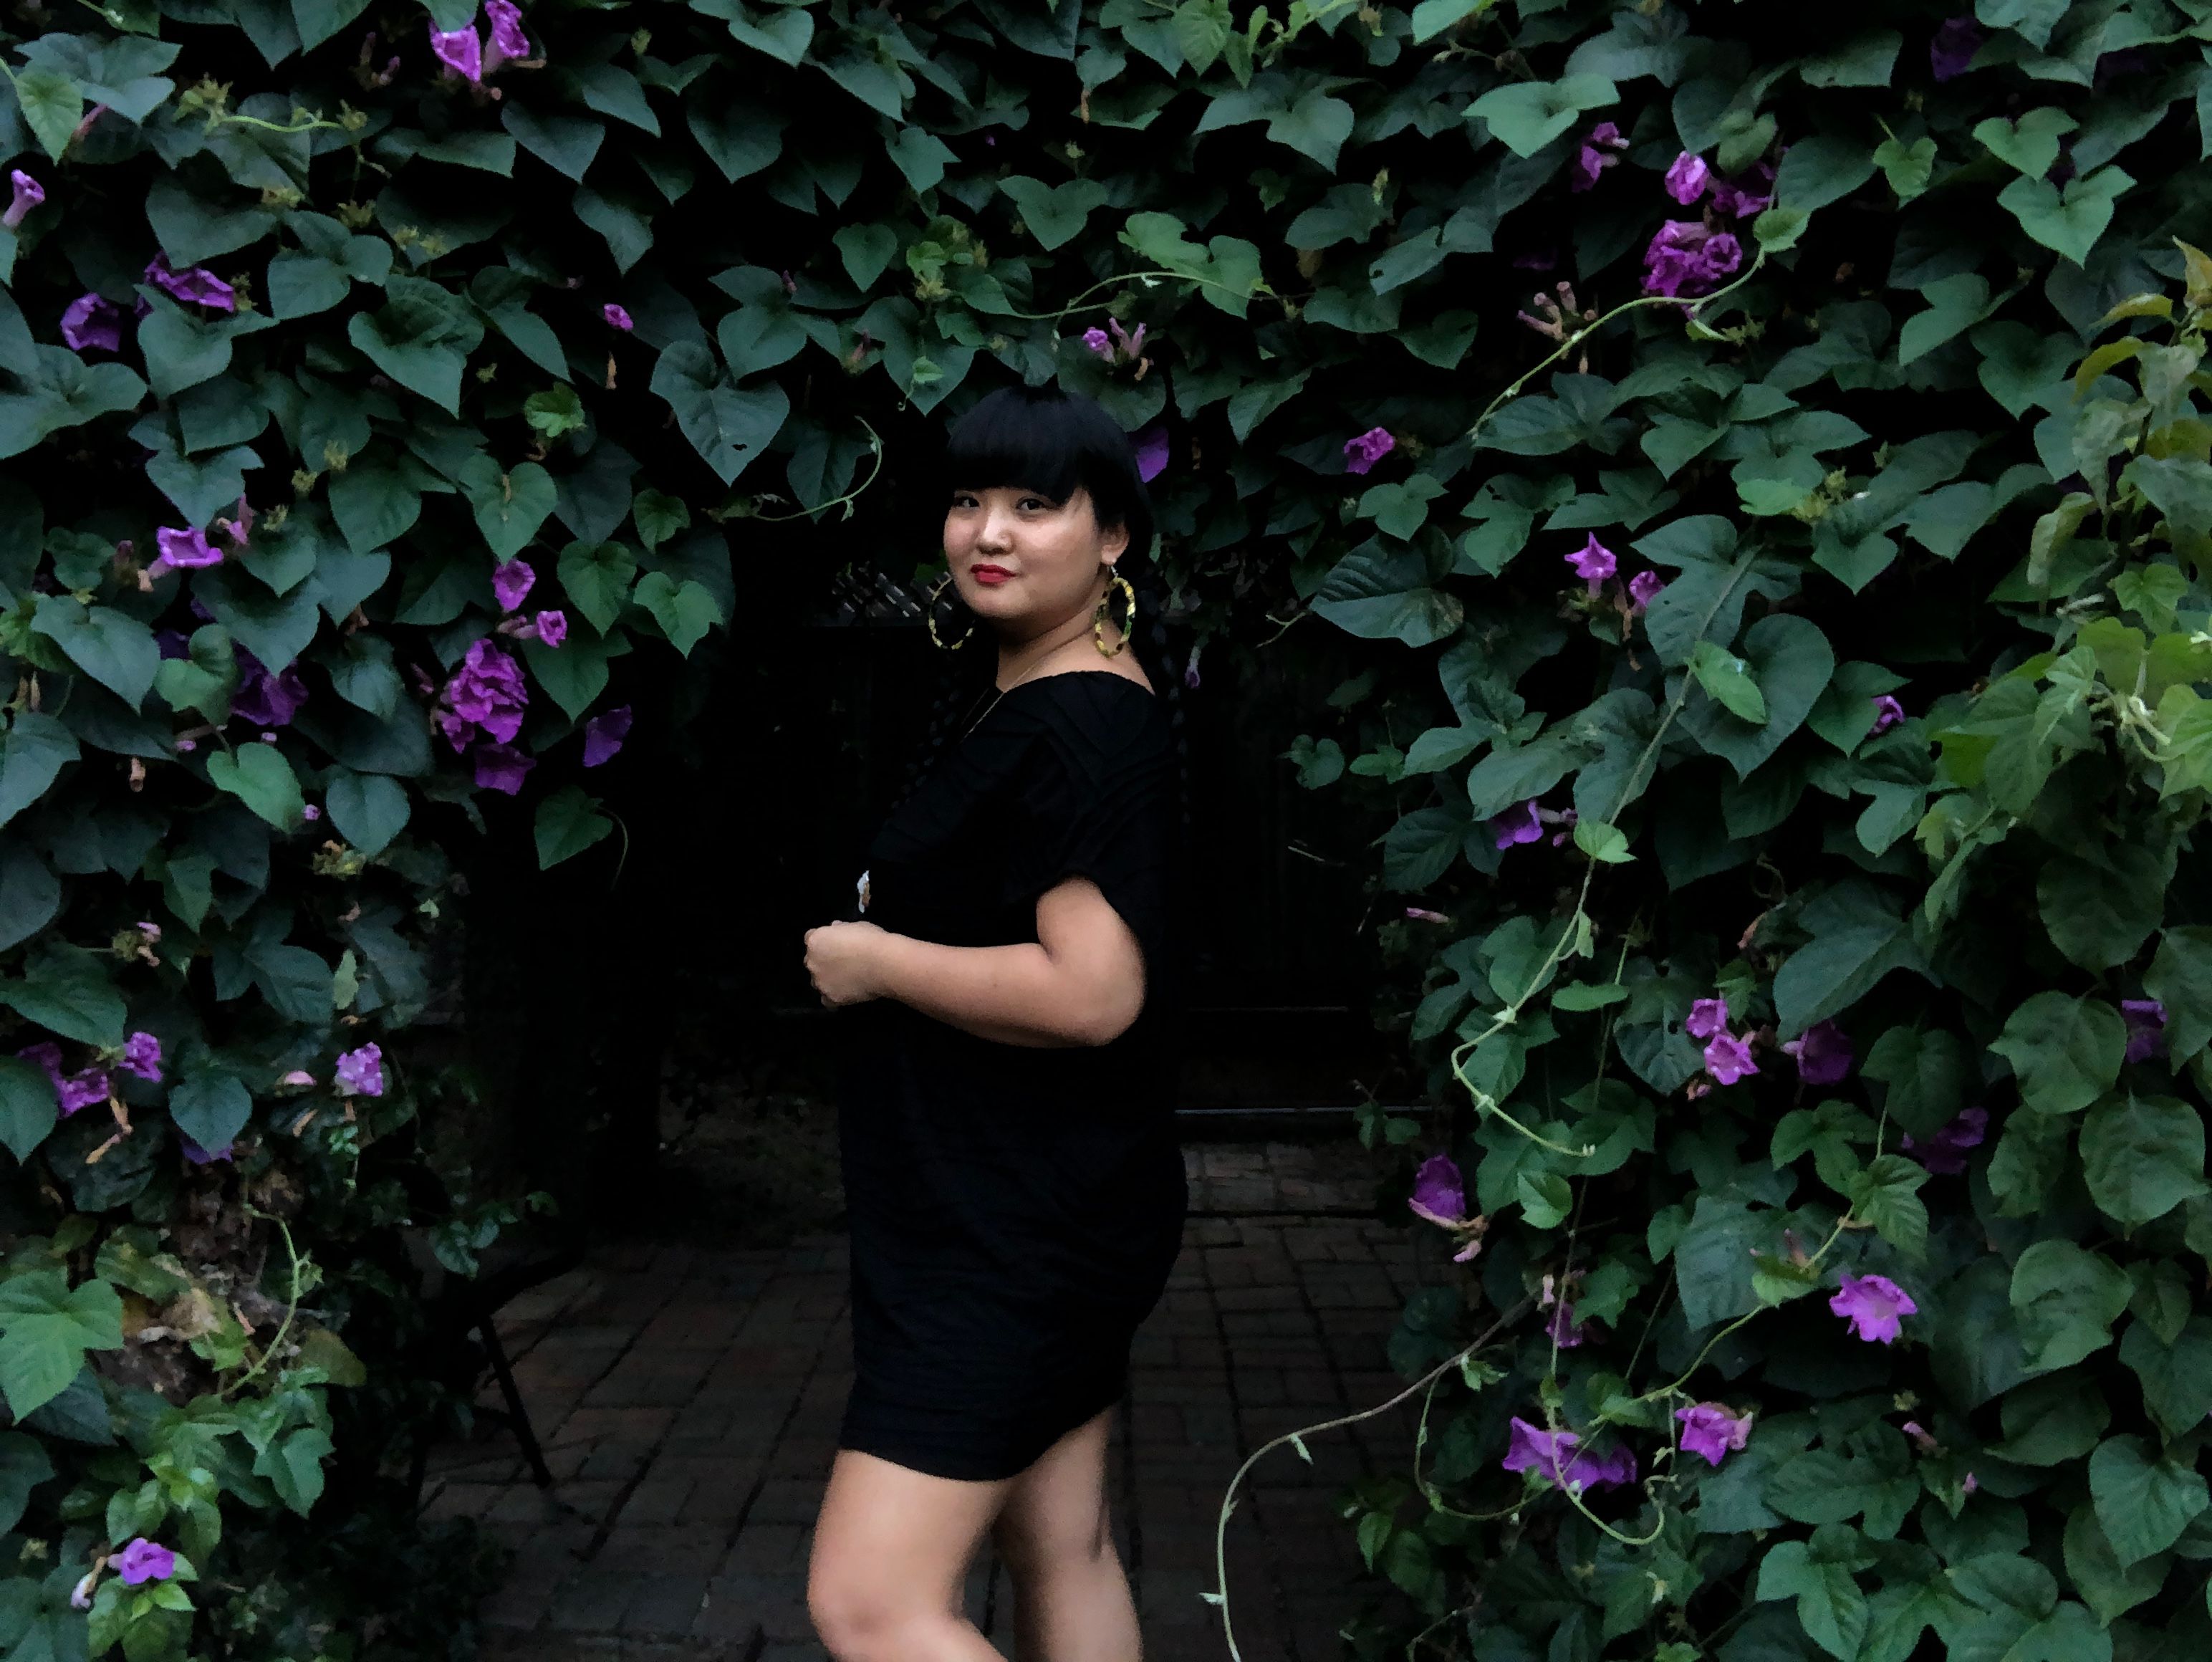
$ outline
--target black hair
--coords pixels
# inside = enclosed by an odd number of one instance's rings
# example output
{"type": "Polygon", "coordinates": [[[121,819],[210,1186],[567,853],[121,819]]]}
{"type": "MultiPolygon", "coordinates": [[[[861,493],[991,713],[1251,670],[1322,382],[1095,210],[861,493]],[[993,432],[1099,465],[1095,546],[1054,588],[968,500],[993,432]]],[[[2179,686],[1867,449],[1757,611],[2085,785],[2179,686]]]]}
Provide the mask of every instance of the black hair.
{"type": "MultiPolygon", "coordinates": [[[[1088,396],[1050,385],[1004,387],[986,394],[952,423],[940,472],[947,490],[1025,488],[1060,503],[1079,487],[1087,493],[1100,527],[1124,527],[1129,540],[1114,570],[1129,581],[1139,602],[1127,636],[1157,694],[1164,700],[1176,746],[1181,820],[1188,836],[1190,816],[1189,770],[1182,702],[1183,672],[1171,655],[1166,615],[1169,598],[1151,557],[1156,527],[1150,496],[1127,435],[1103,406],[1088,396]]],[[[925,740],[908,772],[902,798],[915,788],[940,753],[961,735],[994,683],[996,661],[988,631],[948,585],[933,612],[938,633],[948,641],[975,630],[967,648],[938,654],[945,661],[925,740]]]]}

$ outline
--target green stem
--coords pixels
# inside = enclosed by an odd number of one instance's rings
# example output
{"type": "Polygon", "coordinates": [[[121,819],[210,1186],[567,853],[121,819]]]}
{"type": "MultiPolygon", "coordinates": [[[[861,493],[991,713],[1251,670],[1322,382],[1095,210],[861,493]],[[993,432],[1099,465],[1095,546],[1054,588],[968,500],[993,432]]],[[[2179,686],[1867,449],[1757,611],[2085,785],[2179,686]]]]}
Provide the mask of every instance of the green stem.
{"type": "Polygon", "coordinates": [[[301,1298],[301,1260],[285,1221],[248,1205],[244,1208],[252,1215],[276,1223],[282,1235],[289,1261],[289,1301],[279,1327],[252,1366],[222,1390],[218,1396],[226,1399],[263,1372],[281,1346],[297,1314],[301,1298]]]}

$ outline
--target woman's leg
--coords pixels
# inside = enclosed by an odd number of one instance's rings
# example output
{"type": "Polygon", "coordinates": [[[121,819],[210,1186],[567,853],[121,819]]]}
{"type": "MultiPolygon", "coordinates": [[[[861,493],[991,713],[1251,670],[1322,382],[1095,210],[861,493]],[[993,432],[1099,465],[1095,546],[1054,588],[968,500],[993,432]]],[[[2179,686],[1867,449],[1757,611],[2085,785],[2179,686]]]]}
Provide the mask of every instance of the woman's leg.
{"type": "Polygon", "coordinates": [[[1114,1409],[1109,1409],[1066,1435],[1011,1484],[994,1534],[1014,1586],[1016,1654],[1020,1662],[1139,1662],[1140,1645],[1136,1609],[1110,1533],[1106,1489],[1106,1455],[1114,1409]]]}
{"type": "Polygon", "coordinates": [[[1003,1501],[1010,1482],[961,1482],[924,1475],[869,1454],[842,1449],[836,1457],[813,1537],[808,1592],[810,1612],[818,1634],[836,1662],[1005,1662],[963,1612],[963,1585],[968,1565],[1003,1501]]]}

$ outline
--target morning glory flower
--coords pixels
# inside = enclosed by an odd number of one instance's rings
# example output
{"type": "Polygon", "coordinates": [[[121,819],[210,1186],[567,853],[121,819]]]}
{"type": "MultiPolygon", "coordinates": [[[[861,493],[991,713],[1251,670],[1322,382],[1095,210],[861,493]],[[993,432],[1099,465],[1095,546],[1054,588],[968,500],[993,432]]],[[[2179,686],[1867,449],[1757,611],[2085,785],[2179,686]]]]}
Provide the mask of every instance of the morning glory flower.
{"type": "Polygon", "coordinates": [[[536,578],[534,569],[520,559],[510,559],[496,567],[492,581],[495,596],[503,612],[513,612],[519,608],[533,587],[536,578]]]}
{"type": "Polygon", "coordinates": [[[1705,1039],[1715,1038],[1725,1031],[1729,1019],[1729,1007],[1723,997],[1694,1000],[1689,1016],[1684,1021],[1684,1031],[1692,1038],[1705,1039]]]}
{"type": "Polygon", "coordinates": [[[1982,1144],[1985,1137],[1989,1117],[1986,1108],[1977,1105],[1964,1109],[1923,1144],[1907,1133],[1900,1138],[1901,1151],[1915,1158],[1933,1174],[1958,1175],[1966,1170],[1966,1152],[1982,1144]]]}
{"type": "Polygon", "coordinates": [[[46,192],[35,179],[18,168],[9,174],[13,192],[12,202],[4,211],[0,211],[0,226],[11,230],[17,228],[30,211],[46,199],[46,192]]]}
{"type": "Polygon", "coordinates": [[[1718,1467],[1728,1452],[1744,1449],[1753,1422],[1752,1415],[1735,1415],[1722,1404],[1703,1403],[1675,1410],[1674,1418],[1682,1424],[1681,1444],[1684,1448],[1705,1458],[1710,1465],[1718,1467]]]}
{"type": "Polygon", "coordinates": [[[1416,1215],[1442,1227],[1453,1227],[1466,1221],[1466,1205],[1462,1177],[1455,1161],[1447,1154],[1440,1153],[1429,1157],[1417,1171],[1408,1206],[1416,1215]]]}
{"type": "Polygon", "coordinates": [[[624,704],[608,710],[584,723],[584,751],[582,765],[588,768],[601,765],[619,752],[634,719],[631,707],[624,704]]]}
{"type": "Polygon", "coordinates": [[[1170,458],[1170,439],[1164,426],[1154,426],[1140,435],[1134,448],[1134,454],[1140,478],[1147,484],[1164,470],[1170,458]]]}
{"type": "Polygon", "coordinates": [[[1706,1070],[1718,1085],[1731,1085],[1746,1076],[1755,1075],[1760,1071],[1752,1058],[1748,1041],[1723,1031],[1712,1038],[1705,1046],[1703,1056],[1706,1070]]]}
{"type": "Polygon", "coordinates": [[[1875,715],[1871,732],[1875,734],[1879,734],[1905,719],[1905,713],[1900,702],[1892,695],[1883,694],[1873,698],[1875,715]]]}
{"type": "Polygon", "coordinates": [[[335,1066],[335,1083],[340,1094],[379,1097],[384,1094],[385,1087],[380,1047],[374,1042],[337,1056],[335,1066]]]}
{"type": "Polygon", "coordinates": [[[1604,1486],[1620,1486],[1635,1482],[1638,1466],[1632,1452],[1625,1446],[1618,1446],[1606,1456],[1594,1456],[1587,1452],[1579,1452],[1568,1464],[1565,1475],[1566,1487],[1578,1490],[1604,1486]]]}
{"type": "Polygon", "coordinates": [[[1572,1305],[1563,1298],[1557,1301],[1544,1331],[1558,1348],[1578,1348],[1585,1340],[1585,1325],[1574,1322],[1572,1305]]]}
{"type": "Polygon", "coordinates": [[[1593,187],[1603,171],[1619,163],[1618,151],[1626,147],[1627,141],[1621,136],[1616,124],[1609,121],[1597,124],[1583,142],[1573,163],[1574,177],[1570,189],[1579,193],[1593,187]]]}
{"type": "Polygon", "coordinates": [[[1565,1460],[1579,1446],[1580,1439],[1571,1431],[1550,1432],[1538,1428],[1515,1415],[1510,1419],[1509,1449],[1502,1463],[1504,1470],[1516,1472],[1535,1470],[1557,1481],[1563,1474],[1565,1460]]]}
{"type": "Polygon", "coordinates": [[[1877,1274],[1859,1277],[1846,1272],[1842,1275],[1840,1290],[1832,1297],[1828,1304],[1832,1312],[1847,1319],[1860,1340],[1891,1344],[1901,1335],[1900,1317],[1918,1313],[1916,1301],[1893,1282],[1877,1274]]]}
{"type": "Polygon", "coordinates": [[[1711,177],[1711,168],[1701,156],[1686,151],[1680,153],[1664,175],[1664,185],[1668,192],[1678,204],[1689,205],[1703,195],[1711,177]]]}
{"type": "Polygon", "coordinates": [[[465,748],[476,728],[500,744],[511,743],[519,733],[529,697],[520,668],[514,659],[487,637],[471,643],[460,667],[453,673],[441,695],[446,709],[440,714],[441,725],[456,751],[465,748]]]}
{"type": "Polygon", "coordinates": [[[1508,810],[1490,822],[1494,832],[1495,846],[1501,850],[1516,844],[1534,842],[1542,836],[1542,829],[1536,800],[1531,799],[1515,808],[1508,810]]]}
{"type": "Polygon", "coordinates": [[[484,54],[484,67],[487,72],[506,59],[526,59],[531,56],[531,44],[521,27],[520,9],[511,0],[486,0],[483,9],[489,24],[490,40],[484,54]]]}
{"type": "Polygon", "coordinates": [[[1386,429],[1378,426],[1345,441],[1343,450],[1347,458],[1346,469],[1348,472],[1363,474],[1370,470],[1374,464],[1395,447],[1395,439],[1386,429]]]}
{"type": "Polygon", "coordinates": [[[1781,1044],[1781,1050],[1796,1061],[1800,1080],[1806,1084],[1822,1086],[1840,1082],[1850,1073],[1854,1054],[1852,1043],[1832,1020],[1814,1024],[1797,1038],[1781,1044]]]}
{"type": "Polygon", "coordinates": [[[34,1062],[46,1073],[58,1095],[62,1117],[68,1117],[86,1107],[105,1103],[110,1095],[110,1081],[106,1069],[93,1065],[70,1075],[63,1073],[62,1053],[58,1044],[50,1040],[35,1044],[15,1051],[17,1057],[34,1062]]]}
{"type": "Polygon", "coordinates": [[[1147,326],[1140,322],[1133,336],[1125,332],[1116,319],[1109,315],[1108,325],[1116,344],[1118,354],[1126,360],[1133,361],[1141,355],[1147,326]]]}
{"type": "Polygon", "coordinates": [[[81,352],[95,348],[113,352],[121,349],[120,307],[96,293],[87,293],[70,303],[62,314],[59,326],[64,342],[72,350],[81,352]]]}
{"type": "Polygon", "coordinates": [[[159,555],[150,569],[155,576],[170,569],[203,568],[222,563],[225,551],[210,544],[204,532],[194,528],[162,527],[157,531],[156,540],[159,555]]]}
{"type": "Polygon", "coordinates": [[[1597,594],[1604,581],[1612,577],[1617,569],[1617,560],[1613,553],[1600,544],[1593,533],[1582,549],[1567,554],[1562,557],[1586,583],[1590,594],[1597,594]]]}
{"type": "Polygon", "coordinates": [[[234,287],[199,265],[179,273],[171,267],[165,253],[158,253],[142,272],[144,279],[178,300],[200,305],[221,313],[234,313],[237,308],[234,287]]]}
{"type": "Polygon", "coordinates": [[[550,648],[558,648],[567,639],[568,626],[564,612],[556,609],[539,611],[531,626],[530,633],[537,639],[550,648]]]}
{"type": "Polygon", "coordinates": [[[1946,82],[1966,72],[1986,38],[1986,33],[1970,14],[1949,18],[1939,26],[1930,41],[1929,58],[1934,78],[1939,82],[1946,82]]]}
{"type": "Polygon", "coordinates": [[[474,753],[474,782],[478,788],[494,790],[513,796],[518,793],[527,774],[536,764],[535,760],[507,744],[481,746],[474,753]]]}
{"type": "Polygon", "coordinates": [[[1740,242],[1731,233],[1714,231],[1701,221],[1668,221],[1656,233],[1644,254],[1644,292],[1672,297],[1705,292],[1741,265],[1743,254],[1740,242]]]}
{"type": "Polygon", "coordinates": [[[176,1553],[141,1536],[130,1542],[114,1561],[120,1579],[125,1585],[138,1586],[150,1580],[166,1580],[174,1573],[176,1553]]]}
{"type": "Polygon", "coordinates": [[[603,307],[603,319],[610,326],[626,333],[634,330],[634,322],[630,315],[624,307],[618,304],[610,302],[603,307]]]}
{"type": "Polygon", "coordinates": [[[483,74],[482,44],[474,27],[447,32],[439,31],[434,20],[427,26],[434,56],[451,71],[475,84],[481,82],[483,74]]]}
{"type": "Polygon", "coordinates": [[[2163,1004],[2156,1000],[2123,1000],[2121,1008],[2127,1031],[2127,1044],[2124,1059],[2130,1062],[2145,1061],[2162,1050],[2166,1015],[2163,1004]]]}
{"type": "Polygon", "coordinates": [[[139,1030],[130,1034],[123,1049],[120,1065],[127,1071],[146,1081],[159,1083],[162,1077],[162,1047],[156,1035],[139,1030]]]}
{"type": "Polygon", "coordinates": [[[1648,569],[1637,574],[1628,581],[1627,588],[1633,612],[1642,614],[1666,586],[1656,570],[1648,569]]]}
{"type": "Polygon", "coordinates": [[[1747,178],[1755,175],[1760,189],[1749,188],[1741,180],[1729,180],[1716,176],[1710,184],[1710,204],[1716,211],[1733,218],[1745,218],[1764,211],[1771,203],[1775,171],[1771,164],[1760,163],[1747,178]]]}
{"type": "Polygon", "coordinates": [[[1114,357],[1115,350],[1112,339],[1103,328],[1094,326],[1085,331],[1081,338],[1085,347],[1095,354],[1110,361],[1114,357]]]}
{"type": "Polygon", "coordinates": [[[234,647],[240,677],[238,687],[232,696],[232,715],[261,729],[288,726],[308,697],[308,687],[298,673],[290,667],[273,676],[256,656],[242,647],[234,647]]]}

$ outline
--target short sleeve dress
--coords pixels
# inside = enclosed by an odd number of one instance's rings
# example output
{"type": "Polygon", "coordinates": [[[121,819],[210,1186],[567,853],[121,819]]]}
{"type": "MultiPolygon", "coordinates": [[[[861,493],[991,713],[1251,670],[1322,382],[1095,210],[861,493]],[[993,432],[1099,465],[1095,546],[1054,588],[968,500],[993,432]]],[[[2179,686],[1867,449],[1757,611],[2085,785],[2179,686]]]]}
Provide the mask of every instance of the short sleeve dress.
{"type": "Polygon", "coordinates": [[[1175,739],[1161,703],[1140,684],[1109,671],[1073,671],[1016,685],[938,761],[884,825],[869,850],[867,919],[891,931],[949,945],[981,947],[1035,941],[1036,900],[1069,875],[1089,877],[1131,926],[1146,959],[1146,1000],[1134,1024],[1103,1047],[1023,1047],[981,1038],[887,999],[836,1011],[841,1144],[850,1227],[855,1374],[839,1444],[930,1475],[972,1481],[1011,1477],[1125,1392],[1131,1336],[1160,1295],[1177,1252],[1187,1198],[1171,1102],[1181,873],[1175,739]]]}

